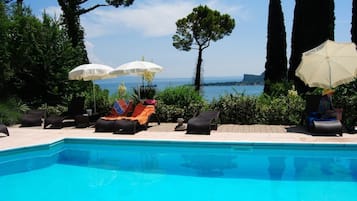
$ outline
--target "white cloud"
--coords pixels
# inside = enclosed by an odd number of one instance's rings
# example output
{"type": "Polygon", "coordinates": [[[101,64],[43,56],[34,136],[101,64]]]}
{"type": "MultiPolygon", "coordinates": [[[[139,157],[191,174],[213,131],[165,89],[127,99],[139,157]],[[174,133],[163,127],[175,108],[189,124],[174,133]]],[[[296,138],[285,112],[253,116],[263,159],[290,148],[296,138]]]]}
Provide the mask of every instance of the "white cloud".
{"type": "MultiPolygon", "coordinates": [[[[114,9],[116,8],[97,9],[85,15],[81,18],[87,37],[92,38],[121,33],[133,31],[147,37],[158,37],[170,35],[176,32],[176,28],[175,21],[186,16],[191,12],[194,7],[198,6],[198,3],[194,1],[179,1],[181,0],[171,1],[150,0],[152,1],[141,2],[127,8],[122,8],[114,9]]],[[[242,8],[237,6],[229,6],[222,3],[217,0],[213,0],[205,3],[212,9],[218,10],[223,13],[227,13],[231,14],[242,10],[242,8]]]]}
{"type": "Polygon", "coordinates": [[[87,40],[86,39],[85,44],[89,60],[92,63],[103,63],[100,58],[96,55],[94,51],[95,47],[95,45],[89,41],[87,40]]]}
{"type": "Polygon", "coordinates": [[[138,4],[137,7],[129,8],[131,7],[120,9],[99,9],[92,12],[82,18],[82,23],[85,28],[88,38],[95,37],[123,32],[123,30],[130,31],[141,32],[145,36],[155,37],[167,35],[174,33],[176,28],[175,24],[176,20],[183,17],[189,13],[193,6],[191,3],[183,2],[170,3],[164,2],[159,3],[155,2],[144,3],[138,4]]]}
{"type": "Polygon", "coordinates": [[[62,13],[62,11],[60,7],[58,6],[51,6],[46,8],[42,11],[41,12],[41,13],[44,12],[50,16],[56,19],[60,19],[59,18],[62,13]]]}

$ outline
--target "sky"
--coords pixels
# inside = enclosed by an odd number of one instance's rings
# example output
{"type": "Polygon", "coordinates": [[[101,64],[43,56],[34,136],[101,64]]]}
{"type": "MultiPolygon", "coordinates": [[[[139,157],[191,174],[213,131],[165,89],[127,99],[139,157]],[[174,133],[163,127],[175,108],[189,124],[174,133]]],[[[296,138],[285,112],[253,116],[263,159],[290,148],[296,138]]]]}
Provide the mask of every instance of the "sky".
{"type": "MultiPolygon", "coordinates": [[[[211,42],[210,46],[203,53],[203,77],[237,77],[246,74],[261,74],[264,70],[266,56],[267,24],[269,0],[135,0],[133,5],[126,7],[101,7],[81,16],[81,22],[85,32],[85,42],[90,62],[104,64],[114,67],[136,60],[143,60],[153,62],[163,66],[164,70],[155,76],[162,78],[190,78],[194,77],[198,54],[198,50],[180,51],[172,46],[172,37],[176,31],[176,21],[187,16],[196,7],[200,5],[206,5],[210,8],[218,11],[222,14],[228,14],[235,19],[236,26],[231,34],[215,42],[211,42]]],[[[335,41],[342,42],[351,42],[350,37],[352,0],[335,0],[335,41]]],[[[41,17],[41,13],[45,11],[52,16],[59,17],[61,10],[56,0],[25,0],[24,4],[30,7],[36,16],[41,17]]],[[[287,36],[287,57],[290,58],[290,46],[295,0],[282,0],[282,5],[287,36]]],[[[105,0],[89,0],[83,7],[89,7],[97,3],[103,3],[105,0]]]]}

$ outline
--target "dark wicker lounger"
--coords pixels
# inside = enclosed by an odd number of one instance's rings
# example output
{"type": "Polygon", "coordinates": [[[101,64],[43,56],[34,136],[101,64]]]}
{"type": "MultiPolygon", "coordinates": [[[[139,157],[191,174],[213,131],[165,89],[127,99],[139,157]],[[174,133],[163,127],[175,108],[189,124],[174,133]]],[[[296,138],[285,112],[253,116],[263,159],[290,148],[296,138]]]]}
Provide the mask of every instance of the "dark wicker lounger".
{"type": "Polygon", "coordinates": [[[9,136],[9,133],[7,128],[4,124],[0,124],[0,133],[4,133],[5,134],[8,136],[9,136]]]}
{"type": "Polygon", "coordinates": [[[201,112],[196,116],[188,120],[187,127],[187,134],[210,134],[210,131],[213,130],[217,130],[217,125],[218,121],[219,113],[218,111],[205,111],[201,112]]]}
{"type": "Polygon", "coordinates": [[[21,117],[21,127],[41,126],[42,124],[42,118],[44,117],[45,111],[43,110],[31,110],[29,111],[21,117]]]}
{"type": "Polygon", "coordinates": [[[134,134],[139,131],[142,130],[146,130],[147,128],[147,124],[143,125],[140,125],[138,121],[134,120],[123,119],[119,120],[108,120],[98,119],[95,125],[95,132],[112,132],[116,134],[134,134]]]}
{"type": "Polygon", "coordinates": [[[95,132],[113,132],[119,129],[118,122],[120,120],[105,120],[100,118],[96,121],[95,128],[95,132]]]}
{"type": "Polygon", "coordinates": [[[342,130],[343,127],[340,121],[338,120],[330,120],[326,121],[320,120],[314,120],[313,123],[313,127],[311,131],[313,132],[313,135],[335,135],[337,134],[341,136],[343,135],[342,130]]]}

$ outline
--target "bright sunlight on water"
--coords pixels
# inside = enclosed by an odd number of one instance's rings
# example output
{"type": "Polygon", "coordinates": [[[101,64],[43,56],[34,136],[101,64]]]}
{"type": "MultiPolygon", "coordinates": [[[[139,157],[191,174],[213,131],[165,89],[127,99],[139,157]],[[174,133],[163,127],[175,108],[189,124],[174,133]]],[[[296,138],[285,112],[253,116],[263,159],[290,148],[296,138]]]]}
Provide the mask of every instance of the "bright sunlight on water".
{"type": "Polygon", "coordinates": [[[278,201],[282,200],[287,201],[309,200],[313,201],[340,200],[348,201],[357,199],[357,147],[305,145],[282,145],[264,144],[260,145],[246,144],[139,142],[120,142],[84,140],[76,140],[58,145],[56,149],[44,151],[32,150],[33,153],[20,152],[0,154],[0,180],[1,200],[11,201],[30,200],[43,201],[47,200],[60,201],[94,200],[107,201],[167,200],[174,201],[190,200],[195,201],[205,200],[220,201],[241,200],[278,201]]]}

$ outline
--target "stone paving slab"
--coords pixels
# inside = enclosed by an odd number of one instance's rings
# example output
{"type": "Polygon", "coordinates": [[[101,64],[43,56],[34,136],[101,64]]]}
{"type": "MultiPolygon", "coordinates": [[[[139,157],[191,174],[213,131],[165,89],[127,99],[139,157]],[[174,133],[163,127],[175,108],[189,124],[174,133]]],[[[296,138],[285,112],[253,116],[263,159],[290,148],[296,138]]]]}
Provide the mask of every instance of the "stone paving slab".
{"type": "Polygon", "coordinates": [[[163,123],[159,125],[155,123],[151,123],[148,130],[139,132],[133,135],[106,133],[98,133],[94,132],[94,128],[81,128],[67,127],[60,129],[44,129],[41,127],[27,127],[21,128],[17,125],[8,128],[11,136],[0,135],[0,150],[2,150],[52,143],[67,138],[111,139],[140,140],[163,140],[186,141],[212,141],[235,142],[249,142],[272,143],[327,143],[350,144],[357,144],[357,134],[350,134],[344,133],[343,137],[335,136],[313,136],[302,127],[296,126],[272,125],[236,125],[230,124],[220,125],[217,130],[212,131],[210,135],[186,134],[185,131],[173,131],[177,123],[163,123]]]}

